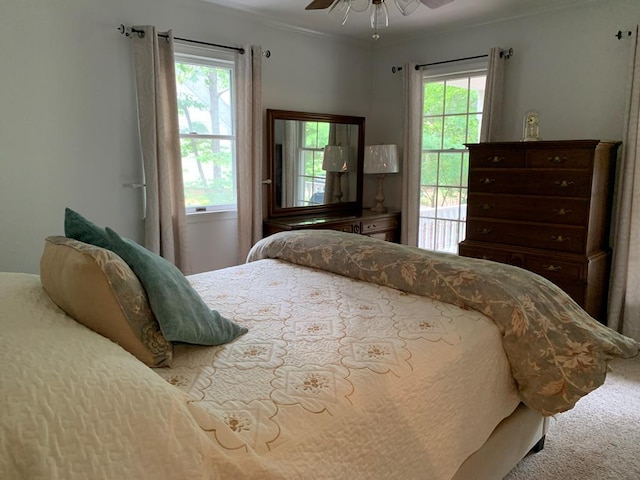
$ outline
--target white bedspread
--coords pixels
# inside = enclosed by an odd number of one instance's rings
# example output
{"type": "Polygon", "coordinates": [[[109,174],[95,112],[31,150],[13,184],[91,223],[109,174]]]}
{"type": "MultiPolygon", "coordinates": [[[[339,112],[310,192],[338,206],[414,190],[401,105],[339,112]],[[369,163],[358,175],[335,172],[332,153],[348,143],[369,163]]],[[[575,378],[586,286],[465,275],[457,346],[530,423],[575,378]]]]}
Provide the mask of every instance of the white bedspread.
{"type": "Polygon", "coordinates": [[[249,328],[249,332],[229,346],[217,349],[189,346],[177,346],[172,369],[157,369],[158,373],[188,393],[193,400],[192,412],[218,445],[245,468],[240,478],[449,479],[464,459],[484,442],[496,424],[514,410],[518,400],[496,326],[481,314],[400,291],[275,260],[264,260],[231,269],[189,277],[194,286],[211,306],[249,328]]]}
{"type": "Polygon", "coordinates": [[[212,470],[215,465],[217,450],[205,436],[189,414],[184,395],[156,375],[144,364],[114,343],[82,326],[69,317],[50,300],[36,275],[0,273],[0,478],[4,480],[101,480],[212,478],[203,473],[212,470]]]}
{"type": "Polygon", "coordinates": [[[418,296],[274,260],[260,261],[190,278],[205,300],[221,313],[248,327],[250,332],[229,345],[218,347],[177,346],[173,368],[151,370],[118,346],[71,320],[50,301],[35,275],[0,274],[0,478],[15,479],[393,479],[449,479],[463,460],[486,440],[496,424],[519,404],[496,326],[482,315],[418,296]]]}

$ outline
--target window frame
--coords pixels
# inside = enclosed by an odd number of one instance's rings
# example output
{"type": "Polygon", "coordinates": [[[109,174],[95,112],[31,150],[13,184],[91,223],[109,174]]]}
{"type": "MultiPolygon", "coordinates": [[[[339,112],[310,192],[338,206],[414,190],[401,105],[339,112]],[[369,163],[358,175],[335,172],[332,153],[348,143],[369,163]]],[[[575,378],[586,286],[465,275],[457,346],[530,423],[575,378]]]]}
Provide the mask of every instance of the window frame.
{"type": "Polygon", "coordinates": [[[236,203],[209,205],[187,206],[185,202],[185,210],[187,215],[191,215],[212,212],[237,212],[237,154],[236,81],[237,69],[235,55],[231,52],[213,47],[196,46],[176,40],[174,44],[174,64],[180,62],[230,69],[230,97],[231,135],[221,134],[179,133],[180,142],[184,138],[203,140],[222,140],[231,142],[232,168],[234,182],[233,186],[236,203]]]}
{"type": "MultiPolygon", "coordinates": [[[[312,190],[315,190],[316,185],[326,186],[326,173],[321,169],[322,163],[322,159],[319,160],[320,164],[320,171],[323,175],[314,175],[312,176],[306,175],[305,162],[305,157],[307,152],[311,154],[315,164],[316,155],[323,155],[325,146],[319,146],[317,141],[318,135],[319,124],[324,123],[316,120],[305,120],[300,122],[297,133],[298,137],[298,162],[297,183],[298,187],[297,194],[297,200],[300,206],[312,206],[317,204],[310,202],[316,192],[312,193],[308,200],[305,200],[304,191],[307,183],[311,184],[312,190]],[[316,147],[306,145],[305,137],[308,124],[314,124],[314,128],[316,133],[316,147]]],[[[326,202],[326,190],[322,196],[326,202]]],[[[324,204],[324,201],[318,205],[324,204]]]]}
{"type": "MultiPolygon", "coordinates": [[[[453,251],[444,246],[440,247],[438,240],[440,221],[448,221],[458,225],[452,229],[456,230],[457,245],[465,238],[467,217],[466,212],[466,203],[462,203],[463,198],[468,199],[468,179],[462,177],[466,171],[468,177],[469,159],[467,148],[445,148],[445,130],[442,130],[440,148],[425,148],[424,129],[426,119],[438,117],[442,119],[443,126],[447,117],[460,116],[460,113],[446,113],[446,103],[443,103],[443,112],[438,115],[425,115],[425,100],[422,95],[420,108],[421,114],[420,184],[418,245],[424,249],[439,252],[458,253],[457,248],[453,251]],[[436,154],[438,161],[436,167],[439,172],[441,156],[449,154],[460,155],[460,179],[457,185],[452,185],[441,183],[437,172],[435,185],[423,183],[423,163],[426,156],[436,154]],[[433,217],[422,215],[422,190],[424,185],[436,188],[436,195],[441,187],[451,187],[459,190],[458,195],[457,216],[453,218],[438,217],[438,201],[436,197],[433,217]],[[423,238],[422,231],[424,218],[425,225],[432,221],[435,238],[423,238]]],[[[442,81],[450,81],[458,79],[464,79],[468,81],[475,76],[485,76],[485,89],[488,70],[486,62],[468,62],[463,65],[446,65],[424,70],[421,80],[423,93],[427,84],[442,81]]],[[[470,112],[469,107],[470,98],[467,98],[467,107],[463,115],[466,117],[465,130],[465,143],[469,142],[469,118],[473,115],[480,115],[481,122],[484,111],[484,103],[482,98],[481,110],[470,112]]],[[[441,208],[452,208],[444,206],[441,208]]]]}

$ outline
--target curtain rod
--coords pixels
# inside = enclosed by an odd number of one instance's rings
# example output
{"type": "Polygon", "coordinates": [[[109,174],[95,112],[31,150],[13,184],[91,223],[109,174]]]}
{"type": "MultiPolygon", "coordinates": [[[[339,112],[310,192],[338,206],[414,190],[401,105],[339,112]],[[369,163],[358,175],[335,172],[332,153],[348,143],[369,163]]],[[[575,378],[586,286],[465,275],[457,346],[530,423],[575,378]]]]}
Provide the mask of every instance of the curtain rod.
{"type": "MultiPolygon", "coordinates": [[[[174,39],[191,43],[221,48],[238,51],[241,55],[245,53],[245,49],[241,47],[238,47],[223,45],[207,42],[178,37],[174,37],[174,39]]],[[[140,38],[144,37],[145,31],[136,29],[134,27],[126,26],[121,23],[117,30],[128,37],[133,33],[137,33],[140,38]]],[[[168,34],[158,33],[158,36],[165,38],[167,38],[168,34]]],[[[268,59],[270,56],[270,51],[266,50],[265,55],[268,59]]]]}
{"type": "MultiPolygon", "coordinates": [[[[488,57],[488,54],[480,55],[460,58],[442,61],[415,65],[415,70],[419,70],[424,67],[431,66],[439,65],[457,62],[488,57]]],[[[501,50],[500,57],[506,59],[510,58],[513,54],[513,50],[514,49],[510,48],[505,50],[501,50]]],[[[392,69],[392,74],[402,70],[402,66],[393,66],[392,69]]]]}

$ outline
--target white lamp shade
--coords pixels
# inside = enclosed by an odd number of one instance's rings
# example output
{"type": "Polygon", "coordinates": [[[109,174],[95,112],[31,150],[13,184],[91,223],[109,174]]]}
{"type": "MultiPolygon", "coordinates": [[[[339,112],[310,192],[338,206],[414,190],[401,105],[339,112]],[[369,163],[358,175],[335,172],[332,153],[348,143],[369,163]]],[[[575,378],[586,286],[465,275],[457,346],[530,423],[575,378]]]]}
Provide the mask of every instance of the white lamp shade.
{"type": "Polygon", "coordinates": [[[351,148],[349,146],[325,145],[322,169],[329,172],[347,172],[353,170],[353,164],[351,152],[351,148]]]}
{"type": "Polygon", "coordinates": [[[392,144],[386,145],[373,145],[365,147],[364,162],[364,174],[376,174],[397,173],[399,170],[397,146],[392,144]]]}

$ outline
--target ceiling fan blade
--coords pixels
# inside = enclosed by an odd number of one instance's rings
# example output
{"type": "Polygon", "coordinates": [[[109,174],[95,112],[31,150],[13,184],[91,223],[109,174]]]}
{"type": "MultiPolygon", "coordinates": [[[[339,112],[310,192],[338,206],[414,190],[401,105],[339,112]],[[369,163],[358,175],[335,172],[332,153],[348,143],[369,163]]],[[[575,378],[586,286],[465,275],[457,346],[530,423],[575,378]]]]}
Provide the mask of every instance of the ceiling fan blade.
{"type": "Polygon", "coordinates": [[[428,7],[433,9],[438,8],[446,4],[453,2],[455,0],[420,0],[421,2],[422,3],[428,7]]]}
{"type": "Polygon", "coordinates": [[[306,9],[304,10],[319,10],[328,8],[337,0],[314,0],[304,8],[306,9]]]}

